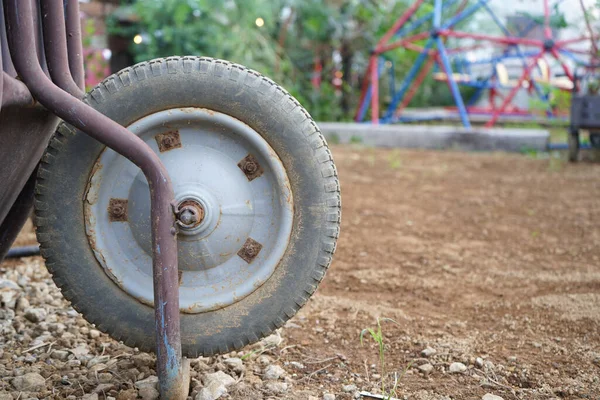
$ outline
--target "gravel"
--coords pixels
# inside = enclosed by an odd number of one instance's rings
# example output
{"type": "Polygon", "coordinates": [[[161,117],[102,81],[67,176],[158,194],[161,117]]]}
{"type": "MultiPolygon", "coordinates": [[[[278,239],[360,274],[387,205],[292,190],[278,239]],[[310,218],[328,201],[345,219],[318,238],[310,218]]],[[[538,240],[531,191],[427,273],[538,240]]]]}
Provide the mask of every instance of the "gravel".
{"type": "Polygon", "coordinates": [[[45,387],[45,381],[44,377],[37,373],[27,373],[27,374],[20,376],[15,377],[12,381],[12,385],[16,390],[26,392],[35,392],[40,390],[45,387]]]}
{"type": "Polygon", "coordinates": [[[482,398],[482,400],[503,400],[503,398],[499,396],[490,393],[486,393],[482,398]]]}
{"type": "Polygon", "coordinates": [[[286,372],[283,368],[277,365],[270,365],[265,369],[264,374],[264,379],[269,380],[277,380],[284,376],[286,372]]]}
{"type": "Polygon", "coordinates": [[[462,364],[464,363],[456,362],[454,362],[450,364],[449,368],[449,372],[452,373],[462,373],[466,371],[467,369],[466,365],[462,364]]]}
{"type": "Polygon", "coordinates": [[[434,368],[432,364],[426,363],[427,364],[420,365],[418,368],[418,370],[425,374],[428,374],[433,371],[434,368]]]}
{"type": "Polygon", "coordinates": [[[436,354],[437,352],[436,350],[430,347],[428,347],[421,351],[421,356],[426,357],[430,357],[436,354]]]}

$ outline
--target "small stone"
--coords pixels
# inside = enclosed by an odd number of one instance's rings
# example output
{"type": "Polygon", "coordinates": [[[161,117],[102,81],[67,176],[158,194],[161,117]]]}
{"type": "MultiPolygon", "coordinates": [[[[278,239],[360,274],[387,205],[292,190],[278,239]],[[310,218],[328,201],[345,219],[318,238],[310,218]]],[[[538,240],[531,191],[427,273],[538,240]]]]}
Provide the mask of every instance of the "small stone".
{"type": "Polygon", "coordinates": [[[323,400],[335,400],[336,398],[336,396],[334,394],[326,393],[323,396],[323,400]]]}
{"type": "Polygon", "coordinates": [[[12,384],[15,389],[19,391],[36,392],[41,390],[45,388],[45,380],[40,374],[36,373],[29,373],[17,377],[13,379],[12,384]]]}
{"type": "Polygon", "coordinates": [[[427,363],[422,365],[421,365],[418,367],[419,371],[423,372],[425,374],[429,374],[434,368],[432,364],[427,363]]]}
{"type": "Polygon", "coordinates": [[[449,370],[450,373],[462,373],[466,371],[467,369],[467,367],[462,363],[458,362],[455,362],[450,365],[449,370]]]}
{"type": "Polygon", "coordinates": [[[218,399],[222,396],[227,393],[226,386],[213,379],[210,383],[200,390],[200,392],[196,395],[195,400],[214,400],[218,399]]]}
{"type": "Polygon", "coordinates": [[[293,362],[288,363],[292,366],[297,369],[301,369],[300,370],[305,368],[305,366],[301,363],[295,361],[291,361],[293,362]]]}
{"type": "Polygon", "coordinates": [[[87,394],[82,397],[82,400],[99,400],[99,397],[97,393],[90,393],[92,394],[87,394]]]}
{"type": "Polygon", "coordinates": [[[264,374],[264,379],[269,380],[277,380],[286,374],[285,370],[281,367],[277,365],[270,365],[265,369],[264,374]]]}
{"type": "Polygon", "coordinates": [[[494,365],[491,361],[487,360],[485,361],[484,361],[483,365],[486,370],[494,370],[495,366],[494,365]]]}
{"type": "Polygon", "coordinates": [[[243,372],[245,368],[244,367],[243,362],[240,358],[234,357],[232,358],[228,358],[223,361],[226,366],[234,371],[239,373],[243,372]]]}
{"type": "Polygon", "coordinates": [[[257,358],[258,365],[259,364],[265,366],[270,365],[272,362],[271,358],[269,356],[265,355],[262,355],[257,358]]]}
{"type": "Polygon", "coordinates": [[[353,384],[349,384],[347,385],[343,385],[342,387],[342,391],[347,393],[351,393],[356,391],[357,390],[357,386],[353,384]]]}
{"type": "Polygon", "coordinates": [[[70,353],[68,351],[62,350],[54,350],[51,355],[51,358],[63,361],[67,360],[68,357],[70,353]]]}
{"type": "Polygon", "coordinates": [[[72,360],[67,361],[67,366],[70,367],[76,367],[81,366],[81,361],[80,361],[76,359],[72,359],[72,360]]]}
{"type": "Polygon", "coordinates": [[[99,338],[101,336],[101,332],[97,330],[93,329],[89,331],[89,337],[92,339],[99,338]]]}
{"type": "Polygon", "coordinates": [[[273,334],[263,339],[260,343],[264,348],[270,348],[279,346],[283,340],[279,332],[280,331],[275,331],[273,334]]]}
{"type": "Polygon", "coordinates": [[[155,363],[155,360],[153,356],[147,353],[141,353],[132,357],[132,361],[134,362],[135,366],[139,368],[142,367],[154,367],[155,363]]]}
{"type": "Polygon", "coordinates": [[[117,396],[117,400],[133,400],[137,399],[137,393],[135,389],[127,389],[129,390],[120,391],[117,396]]]}
{"type": "Polygon", "coordinates": [[[517,361],[517,357],[515,356],[512,356],[508,357],[508,362],[512,363],[516,363],[517,361]]]}
{"type": "Polygon", "coordinates": [[[149,376],[148,378],[135,382],[135,386],[139,391],[143,388],[149,387],[154,389],[158,389],[158,384],[159,382],[158,377],[154,376],[149,376]]]}
{"type": "Polygon", "coordinates": [[[102,364],[108,361],[109,360],[109,356],[98,356],[100,357],[95,357],[89,360],[86,365],[88,369],[98,365],[102,364]]]}
{"type": "Polygon", "coordinates": [[[0,289],[6,289],[17,290],[21,290],[18,284],[11,280],[5,279],[0,279],[0,289]]]}
{"type": "Polygon", "coordinates": [[[283,382],[269,382],[265,384],[265,389],[270,392],[274,394],[281,394],[287,392],[288,388],[288,384],[283,382]]]}
{"type": "Polygon", "coordinates": [[[421,356],[425,357],[429,357],[435,355],[437,351],[434,349],[430,347],[428,347],[421,351],[421,356]]]}
{"type": "Polygon", "coordinates": [[[102,383],[98,385],[94,390],[95,393],[104,393],[109,391],[114,388],[114,384],[106,383],[102,383]]]}
{"type": "Polygon", "coordinates": [[[16,311],[19,312],[26,310],[30,308],[30,304],[27,298],[23,296],[22,296],[17,300],[16,307],[16,311]]]}
{"type": "Polygon", "coordinates": [[[216,382],[226,387],[227,387],[235,383],[236,381],[234,378],[227,374],[222,371],[217,371],[217,372],[210,374],[204,376],[203,382],[205,386],[209,386],[211,382],[216,382]]]}
{"type": "Polygon", "coordinates": [[[41,308],[31,308],[26,311],[24,315],[26,319],[32,322],[37,323],[42,321],[46,319],[47,315],[47,313],[45,309],[41,308]]]}
{"type": "Polygon", "coordinates": [[[159,399],[160,395],[157,389],[156,389],[152,387],[144,387],[140,389],[139,388],[138,395],[143,400],[155,400],[159,399]]]}
{"type": "Polygon", "coordinates": [[[486,393],[482,398],[482,400],[503,400],[503,398],[499,396],[490,393],[486,393]]]}
{"type": "Polygon", "coordinates": [[[482,368],[484,365],[484,361],[481,357],[477,357],[475,360],[475,364],[478,368],[482,368]]]}

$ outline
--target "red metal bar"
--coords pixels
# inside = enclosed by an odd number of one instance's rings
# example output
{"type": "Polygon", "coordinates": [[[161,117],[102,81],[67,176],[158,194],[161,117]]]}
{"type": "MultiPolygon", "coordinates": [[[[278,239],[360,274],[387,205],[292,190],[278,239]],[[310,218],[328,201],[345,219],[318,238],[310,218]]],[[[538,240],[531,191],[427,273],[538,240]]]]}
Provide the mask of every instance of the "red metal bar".
{"type": "Polygon", "coordinates": [[[572,49],[562,46],[555,46],[561,50],[565,50],[572,53],[577,54],[589,56],[590,54],[588,50],[572,49]]]}
{"type": "Polygon", "coordinates": [[[599,39],[600,35],[597,34],[592,37],[585,35],[575,38],[558,41],[554,44],[558,47],[563,47],[567,45],[576,43],[584,41],[595,40],[599,39]]]}
{"type": "Polygon", "coordinates": [[[496,110],[489,121],[484,125],[487,127],[492,127],[497,121],[500,115],[505,112],[507,106],[510,104],[517,93],[521,88],[523,83],[529,76],[531,72],[536,66],[538,61],[544,54],[544,50],[542,50],[538,55],[534,57],[532,61],[523,72],[517,84],[509,93],[504,99],[499,109],[496,110]]]}
{"type": "Polygon", "coordinates": [[[379,54],[392,50],[396,48],[405,46],[410,43],[419,40],[425,39],[430,36],[430,32],[424,32],[396,41],[384,46],[379,46],[376,49],[376,53],[379,54]]]}
{"type": "Polygon", "coordinates": [[[469,38],[477,40],[482,40],[509,45],[510,44],[516,44],[534,46],[539,47],[543,47],[543,42],[539,40],[521,38],[513,37],[497,37],[489,35],[476,34],[465,32],[449,30],[440,30],[439,33],[440,35],[450,37],[465,38],[469,38]]]}
{"type": "Polygon", "coordinates": [[[374,125],[379,125],[379,92],[378,61],[378,55],[373,55],[375,61],[372,69],[371,70],[371,88],[372,92],[371,99],[371,120],[374,125]]]}
{"type": "Polygon", "coordinates": [[[564,72],[571,82],[575,83],[575,80],[573,75],[568,67],[560,56],[559,52],[554,48],[551,51],[552,56],[559,62],[564,72]]]}
{"type": "Polygon", "coordinates": [[[408,21],[417,10],[423,2],[425,0],[416,0],[413,4],[394,24],[386,33],[378,43],[375,50],[379,52],[380,47],[386,43],[406,21],[408,21]]]}
{"type": "Polygon", "coordinates": [[[544,14],[544,33],[545,39],[552,39],[552,33],[550,25],[550,19],[549,0],[543,0],[544,14]]]}
{"type": "Polygon", "coordinates": [[[435,60],[433,57],[430,57],[427,63],[420,72],[413,84],[400,105],[394,114],[394,118],[398,118],[401,114],[403,110],[407,107],[425,78],[426,78],[434,64],[435,60]]]}
{"type": "Polygon", "coordinates": [[[376,59],[377,59],[375,55],[371,55],[367,69],[362,83],[360,99],[354,116],[354,120],[359,123],[360,112],[367,95],[369,87],[371,76],[371,71],[374,66],[376,59]]]}

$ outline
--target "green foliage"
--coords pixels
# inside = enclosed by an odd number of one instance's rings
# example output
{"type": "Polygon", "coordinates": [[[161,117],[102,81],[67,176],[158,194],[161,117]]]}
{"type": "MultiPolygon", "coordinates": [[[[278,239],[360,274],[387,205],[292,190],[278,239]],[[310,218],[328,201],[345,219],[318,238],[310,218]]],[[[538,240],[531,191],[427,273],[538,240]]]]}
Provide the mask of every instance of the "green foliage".
{"type": "MultiPolygon", "coordinates": [[[[139,34],[142,40],[138,45],[131,40],[131,50],[136,61],[175,55],[194,55],[221,58],[245,65],[271,77],[283,86],[302,103],[317,120],[351,120],[359,98],[361,81],[368,64],[369,54],[378,41],[412,2],[411,0],[378,1],[368,0],[132,0],[130,5],[122,6],[109,21],[109,32],[132,39],[139,34]],[[313,84],[316,63],[322,67],[320,85],[313,84]],[[124,19],[135,21],[125,25],[118,22],[124,19]]],[[[410,106],[453,105],[453,100],[444,83],[436,82],[429,76],[410,106]]],[[[385,54],[395,65],[394,73],[396,82],[400,82],[414,62],[418,54],[410,50],[399,49],[385,54]]],[[[384,77],[381,83],[381,107],[385,108],[392,98],[389,84],[384,77]]],[[[424,4],[417,13],[418,17],[432,11],[432,5],[424,4]]],[[[456,7],[445,10],[449,14],[456,12],[456,7]]],[[[421,28],[426,31],[431,28],[429,22],[421,28]]]]}

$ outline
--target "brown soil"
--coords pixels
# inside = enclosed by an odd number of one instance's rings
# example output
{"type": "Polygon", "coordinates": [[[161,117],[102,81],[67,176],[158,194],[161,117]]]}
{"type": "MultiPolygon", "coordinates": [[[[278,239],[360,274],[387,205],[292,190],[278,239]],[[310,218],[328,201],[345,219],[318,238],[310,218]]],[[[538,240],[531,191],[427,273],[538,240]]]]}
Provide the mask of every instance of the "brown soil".
{"type": "Polygon", "coordinates": [[[376,326],[376,317],[393,318],[397,323],[383,322],[387,370],[403,372],[396,396],[414,399],[478,399],[490,392],[507,399],[592,398],[600,397],[600,165],[584,164],[571,165],[557,158],[536,159],[519,155],[387,150],[340,146],[332,148],[342,184],[343,211],[341,236],[333,265],[316,295],[283,330],[284,345],[272,353],[294,380],[288,399],[302,399],[325,392],[337,393],[338,399],[352,398],[352,394],[342,392],[342,386],[351,383],[366,391],[378,390],[380,374],[376,344],[368,337],[362,347],[358,337],[363,328],[376,326]],[[448,373],[451,362],[463,362],[469,370],[458,374],[448,373]],[[433,371],[425,375],[416,367],[431,362],[433,371]],[[430,346],[437,354],[425,358],[420,352],[430,346]]]}

